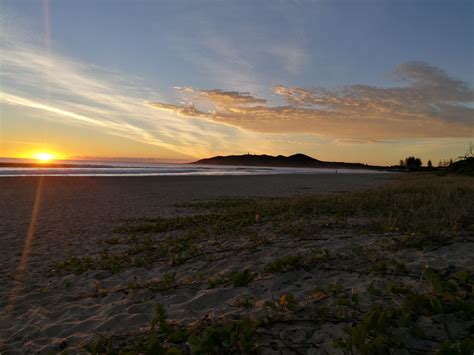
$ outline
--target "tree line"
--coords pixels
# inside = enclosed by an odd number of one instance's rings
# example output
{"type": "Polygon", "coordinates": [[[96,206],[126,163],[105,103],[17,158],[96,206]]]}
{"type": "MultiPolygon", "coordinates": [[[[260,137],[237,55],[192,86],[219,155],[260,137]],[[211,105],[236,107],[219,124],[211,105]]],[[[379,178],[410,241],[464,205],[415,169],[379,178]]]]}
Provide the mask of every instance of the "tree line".
{"type": "MultiPolygon", "coordinates": [[[[403,160],[403,159],[399,161],[399,166],[405,169],[410,171],[429,170],[436,170],[433,165],[431,160],[428,160],[426,167],[423,167],[423,163],[421,159],[413,156],[409,156],[403,160]]],[[[440,160],[437,167],[440,168],[449,168],[454,166],[460,161],[467,161],[471,164],[472,160],[474,157],[474,147],[472,143],[470,143],[469,147],[466,153],[456,159],[456,164],[454,163],[453,159],[445,160],[440,160]]]]}

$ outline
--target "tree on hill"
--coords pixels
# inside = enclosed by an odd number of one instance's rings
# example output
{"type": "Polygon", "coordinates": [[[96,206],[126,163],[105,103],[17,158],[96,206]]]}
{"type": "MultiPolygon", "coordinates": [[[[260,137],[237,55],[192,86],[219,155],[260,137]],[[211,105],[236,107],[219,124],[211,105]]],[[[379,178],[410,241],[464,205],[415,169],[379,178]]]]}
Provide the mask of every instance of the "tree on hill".
{"type": "Polygon", "coordinates": [[[417,171],[421,169],[422,163],[421,159],[410,156],[405,159],[405,164],[404,164],[408,169],[412,171],[417,171]]]}
{"type": "Polygon", "coordinates": [[[433,168],[433,164],[432,164],[431,160],[428,160],[427,166],[430,170],[431,169],[433,168]]]}
{"type": "Polygon", "coordinates": [[[452,159],[448,160],[445,160],[441,161],[440,159],[438,167],[442,167],[445,168],[449,166],[453,163],[453,160],[452,159]]]}
{"type": "Polygon", "coordinates": [[[465,159],[472,158],[474,157],[474,146],[471,141],[469,144],[469,148],[468,149],[464,155],[457,158],[457,160],[461,160],[465,159]]]}

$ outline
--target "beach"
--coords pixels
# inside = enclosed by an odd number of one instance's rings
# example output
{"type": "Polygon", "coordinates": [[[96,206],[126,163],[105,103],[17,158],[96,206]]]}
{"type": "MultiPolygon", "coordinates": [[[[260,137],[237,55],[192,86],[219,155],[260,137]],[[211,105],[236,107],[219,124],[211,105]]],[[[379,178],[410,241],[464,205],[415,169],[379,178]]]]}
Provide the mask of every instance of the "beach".
{"type": "MultiPolygon", "coordinates": [[[[471,233],[460,224],[449,241],[436,239],[432,248],[406,243],[407,230],[398,230],[400,221],[396,221],[386,230],[380,229],[378,212],[364,212],[365,205],[359,192],[391,184],[394,178],[391,174],[332,174],[320,175],[134,177],[29,177],[0,179],[0,243],[2,250],[0,265],[0,353],[66,351],[70,353],[101,352],[101,339],[107,339],[110,354],[134,343],[137,338],[150,345],[150,332],[159,326],[163,349],[197,349],[192,340],[169,340],[170,329],[194,329],[203,340],[202,326],[240,320],[244,317],[268,322],[254,327],[256,343],[251,345],[261,353],[342,353],[344,344],[335,351],[333,339],[344,339],[344,327],[359,320],[369,307],[369,298],[365,294],[370,285],[374,287],[389,275],[398,286],[402,282],[418,287],[416,283],[427,266],[472,274],[474,247],[471,233]],[[326,195],[342,206],[336,219],[334,212],[307,212],[306,206],[325,205],[326,195]],[[168,321],[158,317],[157,305],[165,310],[168,321]],[[350,203],[338,197],[348,195],[355,201],[350,203]],[[360,206],[347,213],[347,206],[360,206]]],[[[439,324],[433,317],[413,320],[433,332],[432,337],[444,337],[446,321],[456,334],[453,341],[466,337],[474,321],[448,316],[439,324]]],[[[440,344],[434,340],[420,340],[413,335],[406,347],[420,350],[427,346],[432,350],[440,344]]],[[[470,208],[464,194],[459,194],[458,206],[470,208]]],[[[462,180],[461,185],[472,189],[472,182],[462,180]]],[[[461,210],[454,218],[466,218],[461,210]]],[[[448,225],[441,219],[439,231],[448,225]]],[[[461,280],[459,288],[464,289],[467,280],[461,280]]]]}
{"type": "Polygon", "coordinates": [[[216,1],[94,1],[2,0],[0,11],[0,355],[32,354],[151,355],[425,355],[474,355],[474,31],[473,1],[216,1]]]}
{"type": "MultiPolygon", "coordinates": [[[[333,174],[329,175],[228,176],[138,177],[43,177],[40,208],[34,239],[43,242],[52,241],[47,247],[58,248],[52,255],[61,255],[66,247],[63,243],[72,243],[80,247],[83,243],[99,234],[109,234],[121,218],[155,217],[161,215],[171,215],[175,213],[175,204],[200,199],[207,199],[225,196],[232,197],[268,197],[294,194],[349,191],[354,189],[370,187],[385,182],[389,177],[385,175],[375,174],[333,174]]],[[[10,266],[2,265],[2,269],[14,267],[18,261],[13,256],[21,252],[30,221],[35,198],[40,179],[35,177],[0,178],[0,234],[4,239],[1,244],[11,248],[3,262],[9,262],[10,266]]]]}

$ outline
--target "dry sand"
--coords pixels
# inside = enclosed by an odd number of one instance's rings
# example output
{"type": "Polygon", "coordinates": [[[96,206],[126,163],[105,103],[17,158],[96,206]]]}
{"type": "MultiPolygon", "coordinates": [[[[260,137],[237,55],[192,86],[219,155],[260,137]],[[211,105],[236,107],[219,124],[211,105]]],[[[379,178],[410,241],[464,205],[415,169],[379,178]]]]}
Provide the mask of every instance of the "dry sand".
{"type": "MultiPolygon", "coordinates": [[[[282,196],[294,194],[347,191],[359,188],[364,188],[380,184],[389,179],[389,175],[379,174],[340,174],[334,175],[223,176],[151,177],[43,177],[43,186],[29,264],[29,270],[36,270],[44,267],[45,262],[59,260],[65,257],[86,252],[95,247],[93,242],[104,236],[108,236],[121,218],[135,218],[173,215],[175,211],[175,204],[200,199],[206,199],[224,196],[282,196]]],[[[0,262],[0,270],[4,273],[13,272],[18,265],[31,219],[33,207],[39,181],[37,177],[0,178],[0,243],[4,257],[0,262]]]]}
{"type": "MultiPolygon", "coordinates": [[[[331,265],[324,271],[297,271],[256,278],[248,288],[223,285],[209,290],[206,279],[247,267],[258,270],[277,256],[327,249],[342,255],[347,248],[362,248],[383,253],[382,247],[373,242],[380,237],[373,235],[354,235],[348,230],[332,230],[329,234],[321,233],[315,238],[301,239],[296,245],[294,238],[281,238],[270,245],[234,252],[245,245],[245,241],[232,239],[220,244],[221,252],[202,256],[177,267],[161,261],[149,269],[135,267],[116,274],[99,270],[76,275],[69,273],[54,274],[50,271],[56,263],[74,256],[97,255],[102,246],[101,242],[113,236],[112,230],[124,219],[175,215],[175,203],[224,196],[278,196],[304,193],[348,191],[383,184],[390,176],[376,174],[206,177],[133,177],[115,178],[43,177],[41,195],[36,194],[40,178],[0,178],[0,244],[2,251],[0,262],[0,353],[66,351],[73,353],[84,351],[83,344],[94,339],[97,335],[143,329],[149,326],[155,304],[164,304],[171,318],[187,323],[199,319],[262,312],[261,306],[250,311],[237,306],[244,293],[257,303],[290,293],[300,300],[310,297],[309,291],[342,279],[345,287],[356,290],[368,285],[363,275],[347,270],[357,266],[352,259],[331,265]],[[175,272],[180,286],[173,292],[151,292],[147,287],[132,293],[127,285],[159,280],[169,272],[175,272]],[[24,247],[30,225],[35,196],[39,196],[37,220],[26,261],[24,247]],[[203,282],[185,280],[198,274],[205,278],[203,282]],[[21,269],[22,257],[26,263],[24,274],[21,269]]],[[[303,344],[304,353],[332,352],[332,337],[342,335],[342,325],[329,322],[315,330],[314,326],[304,323],[277,325],[271,330],[279,336],[277,341],[271,338],[260,348],[270,354],[273,348],[285,349],[286,343],[303,344]]],[[[423,256],[425,262],[435,261],[439,266],[447,264],[460,245],[455,244],[423,256]]],[[[421,268],[419,252],[403,250],[403,257],[415,272],[421,268]]],[[[473,243],[463,244],[466,257],[458,261],[460,266],[472,267],[473,243]]],[[[204,251],[212,251],[215,246],[211,241],[202,240],[197,247],[204,251]]]]}

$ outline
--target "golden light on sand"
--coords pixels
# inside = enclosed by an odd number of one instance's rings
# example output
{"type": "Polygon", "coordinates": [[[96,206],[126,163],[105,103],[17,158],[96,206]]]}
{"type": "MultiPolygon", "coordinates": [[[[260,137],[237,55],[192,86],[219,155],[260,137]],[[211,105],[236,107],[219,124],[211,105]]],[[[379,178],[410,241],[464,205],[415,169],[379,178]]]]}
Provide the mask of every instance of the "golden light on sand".
{"type": "Polygon", "coordinates": [[[34,153],[33,157],[41,162],[48,162],[54,159],[55,157],[52,153],[46,152],[40,152],[35,154],[34,153]]]}

